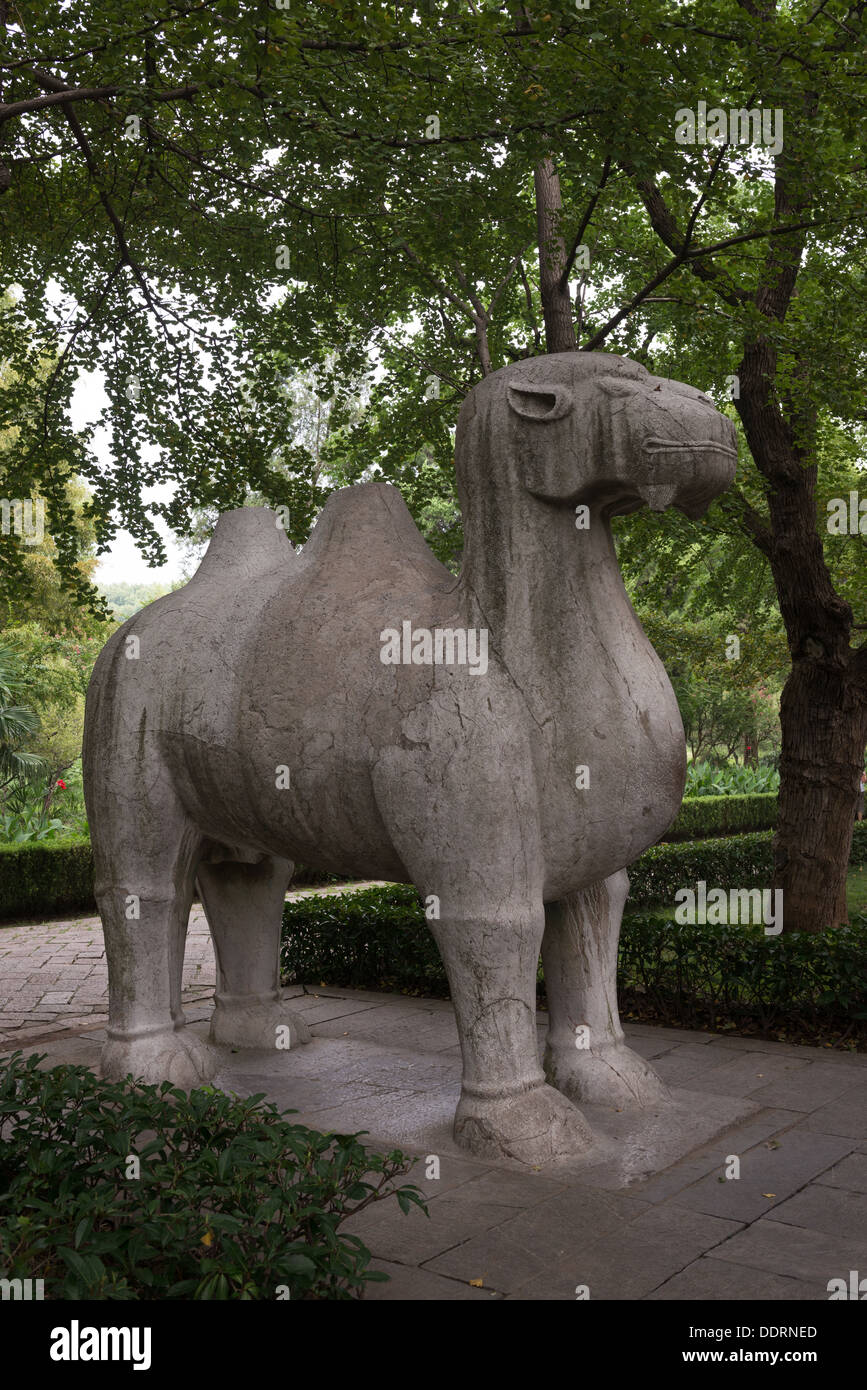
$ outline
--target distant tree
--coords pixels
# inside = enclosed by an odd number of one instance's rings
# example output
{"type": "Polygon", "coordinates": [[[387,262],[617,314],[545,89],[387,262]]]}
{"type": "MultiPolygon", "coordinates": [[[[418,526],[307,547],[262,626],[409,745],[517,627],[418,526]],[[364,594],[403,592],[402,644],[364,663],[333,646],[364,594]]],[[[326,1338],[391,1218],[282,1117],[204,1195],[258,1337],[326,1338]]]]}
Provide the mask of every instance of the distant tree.
{"type": "Polygon", "coordinates": [[[97,588],[111,611],[111,616],[117,621],[124,622],[148,604],[172,590],[173,585],[165,583],[127,583],[115,581],[108,583],[97,582],[97,588]]]}
{"type": "Polygon", "coordinates": [[[0,642],[0,792],[12,782],[34,778],[43,772],[42,760],[28,748],[40,728],[39,718],[34,710],[19,703],[24,674],[20,657],[9,647],[0,642]]]}

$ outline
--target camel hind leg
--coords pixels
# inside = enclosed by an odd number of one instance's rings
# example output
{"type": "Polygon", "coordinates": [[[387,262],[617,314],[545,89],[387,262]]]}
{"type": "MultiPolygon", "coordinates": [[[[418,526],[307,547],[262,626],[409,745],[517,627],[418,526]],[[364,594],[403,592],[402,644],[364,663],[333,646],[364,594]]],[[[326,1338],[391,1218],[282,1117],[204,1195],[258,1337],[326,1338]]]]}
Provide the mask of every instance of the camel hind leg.
{"type": "Polygon", "coordinates": [[[216,1061],[213,1051],[187,1027],[181,1004],[182,966],[200,839],[177,806],[173,816],[162,805],[158,833],[149,814],[90,818],[94,833],[95,891],[104,931],[109,978],[109,1028],[101,1059],[104,1077],[117,1080],[129,1075],[153,1084],[166,1080],[186,1089],[205,1083],[213,1073],[216,1061]]]}
{"type": "Polygon", "coordinates": [[[289,1011],[280,996],[279,953],[283,905],[293,869],[291,861],[263,856],[256,862],[245,862],[243,855],[217,848],[198,865],[197,882],[214,943],[217,966],[217,985],[210,1037],[218,1045],[266,1049],[294,1047],[311,1039],[305,1020],[289,1011]]]}
{"type": "Polygon", "coordinates": [[[621,917],[630,884],[625,869],[560,901],[546,905],[542,956],[550,1020],[544,1063],[548,1082],[576,1103],[600,1103],[621,1107],[654,1105],[668,1098],[668,1090],[648,1062],[626,1046],[617,1006],[617,962],[621,917]]]}

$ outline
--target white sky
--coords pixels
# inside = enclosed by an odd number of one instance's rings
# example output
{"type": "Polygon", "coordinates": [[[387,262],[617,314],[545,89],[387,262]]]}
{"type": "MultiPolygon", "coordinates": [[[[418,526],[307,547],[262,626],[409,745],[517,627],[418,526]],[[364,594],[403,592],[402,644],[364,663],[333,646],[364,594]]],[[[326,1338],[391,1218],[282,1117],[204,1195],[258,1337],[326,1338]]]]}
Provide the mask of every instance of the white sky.
{"type": "MultiPolygon", "coordinates": [[[[109,551],[102,556],[94,577],[97,585],[116,582],[138,584],[171,583],[181,577],[182,555],[173,534],[160,518],[154,518],[155,525],[166,545],[168,564],[155,568],[149,567],[139,552],[134,541],[126,530],[119,531],[109,551]]],[[[79,429],[96,421],[107,402],[101,373],[80,373],[72,399],[71,417],[74,428],[79,429]]],[[[165,501],[171,497],[174,488],[170,483],[147,488],[143,494],[146,501],[165,501]]],[[[94,451],[101,463],[110,464],[106,432],[100,429],[94,437],[94,451]]]]}

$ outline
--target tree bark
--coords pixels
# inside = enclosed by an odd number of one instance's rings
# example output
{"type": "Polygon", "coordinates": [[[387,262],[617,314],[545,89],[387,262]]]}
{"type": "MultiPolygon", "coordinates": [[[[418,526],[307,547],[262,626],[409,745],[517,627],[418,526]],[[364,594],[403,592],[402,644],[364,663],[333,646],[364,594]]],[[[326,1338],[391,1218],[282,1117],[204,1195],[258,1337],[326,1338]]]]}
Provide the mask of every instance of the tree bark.
{"type": "MultiPolygon", "coordinates": [[[[778,384],[777,351],[770,336],[760,331],[748,338],[738,373],[741,391],[737,404],[754,462],[766,481],[770,526],[768,555],[793,663],[781,699],[780,790],[774,848],[774,887],[783,890],[783,930],[816,933],[847,922],[846,881],[867,728],[867,651],[850,646],[854,620],[850,605],[836,593],[825,559],[816,508],[817,410],[797,352],[793,356],[794,372],[787,387],[778,384]]],[[[803,231],[769,241],[754,303],[764,318],[782,323],[797,292],[796,284],[806,241],[803,231]]],[[[806,140],[819,103],[816,93],[805,93],[803,117],[775,159],[775,222],[798,224],[811,210],[811,191],[799,173],[798,146],[806,140]]]]}
{"type": "Polygon", "coordinates": [[[782,738],[777,830],[774,839],[774,887],[783,890],[783,930],[818,932],[847,922],[846,879],[867,729],[867,687],[864,651],[851,648],[853,616],[850,606],[836,593],[825,561],[816,513],[816,470],[810,422],[797,419],[798,405],[790,399],[785,417],[771,386],[776,377],[776,356],[763,336],[749,345],[739,368],[740,394],[738,406],[755,462],[767,480],[771,531],[769,558],[792,659],[792,668],[782,693],[780,716],[782,738]]]}
{"type": "Polygon", "coordinates": [[[795,661],[781,700],[782,750],[780,764],[781,779],[777,829],[774,841],[774,884],[783,890],[784,929],[816,932],[848,922],[846,899],[846,869],[849,859],[867,727],[863,704],[844,670],[827,661],[808,658],[795,661]]]}
{"type": "Polygon", "coordinates": [[[560,228],[562,204],[559,176],[550,157],[546,157],[535,166],[534,173],[541,296],[545,330],[546,352],[550,354],[577,350],[568,283],[564,279],[566,263],[566,247],[560,228]]]}

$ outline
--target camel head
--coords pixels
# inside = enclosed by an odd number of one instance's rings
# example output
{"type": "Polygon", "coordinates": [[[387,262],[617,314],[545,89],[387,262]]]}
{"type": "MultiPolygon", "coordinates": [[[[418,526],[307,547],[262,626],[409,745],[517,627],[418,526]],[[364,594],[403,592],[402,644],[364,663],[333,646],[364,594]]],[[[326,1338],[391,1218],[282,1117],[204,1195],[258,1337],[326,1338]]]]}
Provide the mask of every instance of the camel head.
{"type": "Polygon", "coordinates": [[[466,517],[485,491],[521,489],[546,502],[571,506],[596,503],[607,515],[631,512],[646,504],[658,512],[673,504],[690,518],[702,517],[712,500],[733,482],[738,449],[734,426],[702,392],[679,382],[653,376],[637,362],[611,354],[571,352],[524,360],[493,373],[473,389],[460,410],[456,442],[458,482],[466,517]]]}

